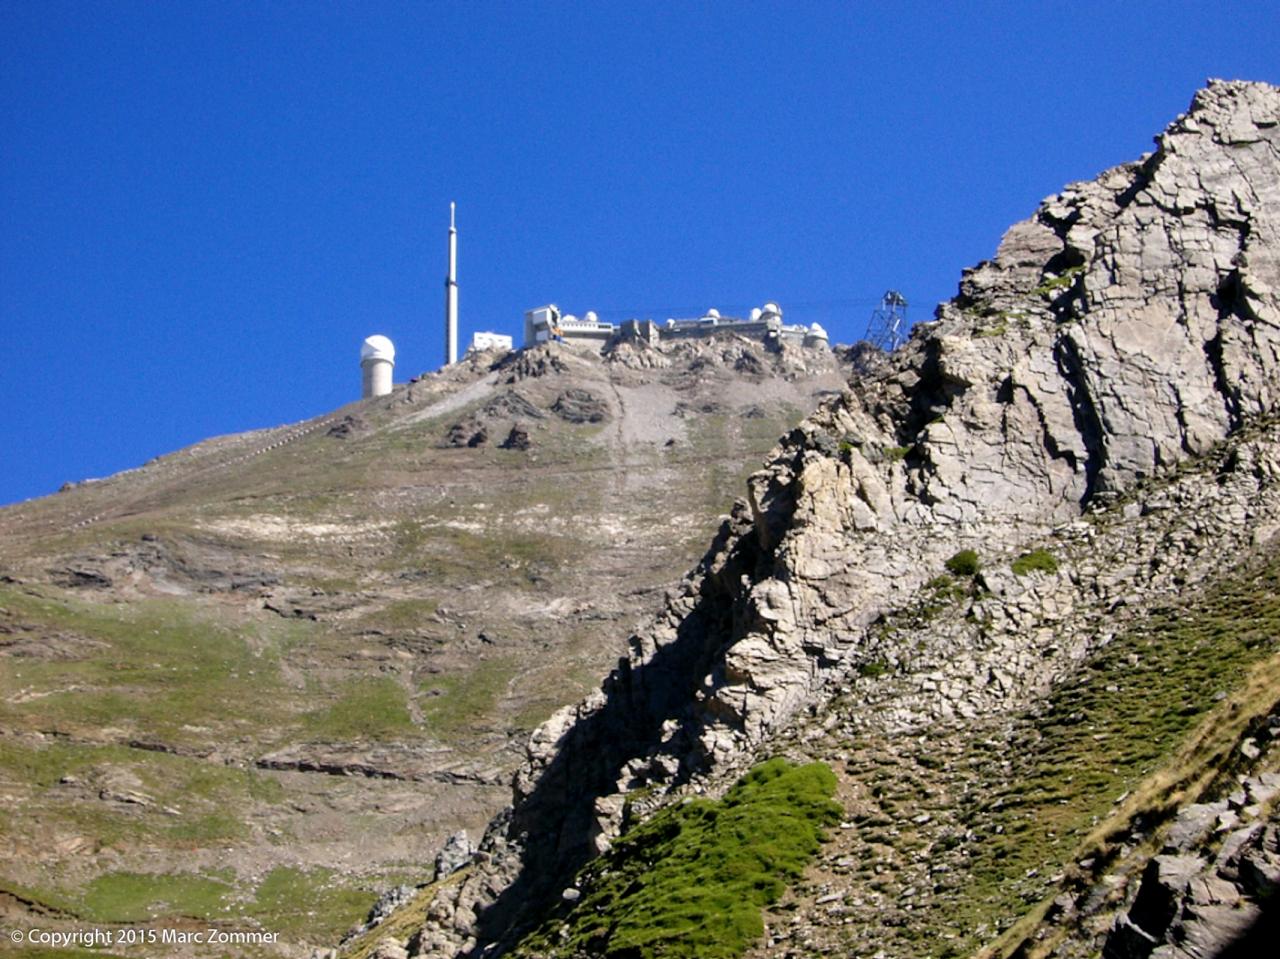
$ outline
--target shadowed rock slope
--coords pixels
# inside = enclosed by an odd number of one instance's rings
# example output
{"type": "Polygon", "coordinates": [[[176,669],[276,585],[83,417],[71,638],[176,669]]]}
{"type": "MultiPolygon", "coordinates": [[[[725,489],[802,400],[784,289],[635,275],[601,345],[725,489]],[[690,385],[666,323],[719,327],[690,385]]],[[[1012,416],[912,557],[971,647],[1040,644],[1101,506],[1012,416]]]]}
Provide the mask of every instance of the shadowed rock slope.
{"type": "Polygon", "coordinates": [[[620,347],[604,356],[555,345],[508,355],[486,354],[307,423],[210,440],[119,475],[0,511],[0,913],[17,924],[203,922],[279,933],[281,954],[304,955],[362,920],[379,891],[431,878],[431,862],[448,837],[465,828],[476,838],[505,802],[529,732],[560,706],[579,699],[624,651],[627,630],[662,607],[664,589],[694,562],[742,483],[784,431],[844,385],[848,371],[830,354],[720,337],[658,348],[620,347]]]}
{"type": "MultiPolygon", "coordinates": [[[[770,919],[762,955],[958,956],[981,948],[1022,954],[1098,947],[1180,805],[1222,802],[1208,836],[1272,816],[1276,683],[1275,534],[1280,527],[1280,89],[1261,84],[1212,81],[1142,159],[1067,188],[1006,234],[994,259],[964,273],[959,293],[875,374],[855,382],[784,438],[699,563],[596,693],[539,727],[515,783],[514,807],[491,825],[481,855],[463,874],[418,899],[428,918],[409,946],[422,955],[490,955],[512,949],[525,931],[547,920],[573,924],[573,906],[560,893],[630,818],[687,793],[719,793],[754,760],[779,753],[835,766],[848,815],[824,860],[770,919]]],[[[1260,901],[1274,888],[1272,831],[1227,848],[1188,852],[1203,868],[1263,874],[1236,887],[1236,900],[1260,901]]],[[[1143,927],[1148,949],[1183,927],[1169,918],[1159,929],[1143,927]]],[[[1164,888],[1187,889],[1191,867],[1164,888]]]]}

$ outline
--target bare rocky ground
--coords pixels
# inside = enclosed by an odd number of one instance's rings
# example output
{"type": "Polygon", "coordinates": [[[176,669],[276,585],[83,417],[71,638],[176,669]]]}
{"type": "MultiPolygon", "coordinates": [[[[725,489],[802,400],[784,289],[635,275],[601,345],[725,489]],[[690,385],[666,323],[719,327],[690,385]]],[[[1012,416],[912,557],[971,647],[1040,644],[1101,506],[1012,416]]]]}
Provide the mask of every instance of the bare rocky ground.
{"type": "Polygon", "coordinates": [[[607,357],[565,346],[474,356],[449,369],[303,424],[211,440],[106,480],[72,484],[57,495],[0,510],[0,908],[7,924],[157,928],[184,924],[278,931],[283,941],[263,954],[301,955],[339,938],[386,888],[429,880],[433,856],[460,829],[476,837],[504,802],[527,734],[553,710],[582,696],[624,651],[629,627],[661,606],[665,589],[694,561],[745,478],[781,434],[845,383],[849,371],[835,356],[723,337],[659,348],[620,347],[607,357]]]}

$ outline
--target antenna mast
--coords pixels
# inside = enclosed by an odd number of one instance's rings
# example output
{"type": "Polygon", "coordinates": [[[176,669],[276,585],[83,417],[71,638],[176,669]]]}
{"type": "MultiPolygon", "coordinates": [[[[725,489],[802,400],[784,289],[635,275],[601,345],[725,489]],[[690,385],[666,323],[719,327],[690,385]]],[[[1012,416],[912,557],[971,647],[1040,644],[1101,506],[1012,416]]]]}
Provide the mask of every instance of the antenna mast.
{"type": "Polygon", "coordinates": [[[445,365],[451,365],[457,362],[457,329],[458,307],[457,262],[457,232],[455,222],[455,202],[450,202],[450,222],[448,238],[448,273],[445,280],[445,365]]]}

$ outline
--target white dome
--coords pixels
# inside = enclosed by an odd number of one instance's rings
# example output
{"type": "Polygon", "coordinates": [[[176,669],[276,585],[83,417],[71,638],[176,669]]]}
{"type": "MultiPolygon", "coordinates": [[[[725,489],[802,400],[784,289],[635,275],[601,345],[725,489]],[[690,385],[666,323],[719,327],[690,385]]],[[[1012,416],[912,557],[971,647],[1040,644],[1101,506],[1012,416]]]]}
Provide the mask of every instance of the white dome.
{"type": "Polygon", "coordinates": [[[594,311],[587,311],[583,317],[583,321],[591,323],[598,323],[598,314],[594,311]]]}
{"type": "Polygon", "coordinates": [[[761,318],[762,314],[762,310],[759,308],[753,308],[750,312],[749,316],[751,321],[757,321],[761,318]]]}
{"type": "Polygon", "coordinates": [[[363,341],[360,354],[361,362],[373,360],[384,360],[394,363],[395,349],[391,340],[384,335],[376,334],[368,337],[363,341]]]}
{"type": "Polygon", "coordinates": [[[827,338],[827,332],[819,323],[815,322],[810,325],[809,330],[810,334],[817,337],[827,338]]]}
{"type": "Polygon", "coordinates": [[[712,308],[707,311],[706,316],[710,318],[720,318],[721,314],[719,310],[715,308],[712,308]]]}
{"type": "Polygon", "coordinates": [[[764,305],[763,310],[764,314],[772,314],[780,316],[782,315],[782,310],[775,302],[769,302],[764,305]]]}

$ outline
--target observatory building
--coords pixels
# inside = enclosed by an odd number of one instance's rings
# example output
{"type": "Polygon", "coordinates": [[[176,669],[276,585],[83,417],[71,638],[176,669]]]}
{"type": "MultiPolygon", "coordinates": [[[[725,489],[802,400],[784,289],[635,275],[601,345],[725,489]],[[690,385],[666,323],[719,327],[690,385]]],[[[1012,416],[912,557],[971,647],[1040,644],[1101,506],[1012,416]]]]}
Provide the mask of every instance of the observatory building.
{"type": "Polygon", "coordinates": [[[392,377],[395,355],[395,349],[391,340],[384,335],[377,334],[367,337],[362,343],[360,357],[362,372],[362,398],[382,396],[390,393],[392,389],[392,377]]]}
{"type": "Polygon", "coordinates": [[[702,317],[685,319],[668,318],[663,324],[650,319],[630,319],[619,325],[600,321],[595,312],[589,311],[581,317],[562,313],[556,305],[550,304],[525,312],[524,347],[551,341],[585,344],[601,349],[619,341],[640,341],[652,344],[669,340],[708,338],[725,332],[757,339],[771,347],[787,342],[813,349],[829,349],[828,333],[818,324],[803,325],[783,323],[782,308],[771,301],[760,308],[752,309],[748,317],[723,316],[717,309],[709,309],[702,317]]]}
{"type": "Polygon", "coordinates": [[[509,351],[513,349],[513,336],[494,332],[482,331],[473,333],[472,341],[468,352],[476,352],[490,350],[496,350],[509,351]]]}
{"type": "Polygon", "coordinates": [[[550,341],[560,341],[589,342],[600,348],[612,340],[618,332],[618,327],[610,323],[600,322],[595,312],[589,310],[582,318],[569,314],[563,314],[555,304],[548,304],[525,313],[524,332],[524,347],[550,341]]]}

